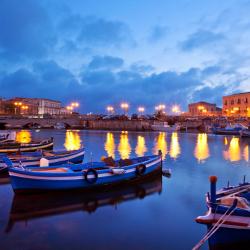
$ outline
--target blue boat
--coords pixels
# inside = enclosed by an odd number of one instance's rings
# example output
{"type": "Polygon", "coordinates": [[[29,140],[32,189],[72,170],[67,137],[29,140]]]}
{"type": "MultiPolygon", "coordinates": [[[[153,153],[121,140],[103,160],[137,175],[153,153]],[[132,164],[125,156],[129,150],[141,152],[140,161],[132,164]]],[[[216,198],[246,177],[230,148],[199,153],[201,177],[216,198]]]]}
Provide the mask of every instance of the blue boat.
{"type": "Polygon", "coordinates": [[[78,150],[66,151],[65,150],[61,151],[46,151],[28,152],[24,152],[12,154],[0,154],[0,173],[3,173],[8,171],[8,167],[7,165],[3,160],[4,157],[8,157],[11,161],[13,167],[39,167],[41,164],[42,159],[46,159],[49,166],[51,166],[63,164],[68,162],[77,163],[81,163],[83,160],[85,151],[83,147],[78,150]]]}
{"type": "Polygon", "coordinates": [[[162,167],[162,155],[160,151],[158,155],[140,157],[116,161],[109,157],[100,162],[90,162],[83,164],[63,164],[59,166],[52,167],[22,168],[11,166],[11,161],[5,159],[9,166],[9,173],[13,190],[16,192],[21,191],[34,191],[57,190],[86,189],[102,187],[108,185],[113,185],[125,182],[139,179],[152,174],[156,171],[161,171],[162,167]]]}
{"type": "MultiPolygon", "coordinates": [[[[197,217],[196,220],[199,223],[205,224],[208,228],[208,232],[202,240],[209,240],[210,249],[229,249],[233,246],[237,245],[237,249],[241,249],[240,246],[245,246],[248,242],[248,248],[250,245],[250,183],[245,182],[245,177],[243,183],[236,186],[228,186],[216,192],[216,183],[217,179],[216,176],[211,176],[210,179],[211,184],[210,191],[206,197],[206,202],[208,209],[206,215],[197,217]]],[[[199,249],[198,247],[193,249],[199,249]]]]}
{"type": "Polygon", "coordinates": [[[243,131],[247,130],[247,127],[241,124],[236,124],[234,125],[228,124],[225,128],[215,127],[212,128],[212,132],[215,134],[220,135],[233,135],[240,136],[243,131]]]}

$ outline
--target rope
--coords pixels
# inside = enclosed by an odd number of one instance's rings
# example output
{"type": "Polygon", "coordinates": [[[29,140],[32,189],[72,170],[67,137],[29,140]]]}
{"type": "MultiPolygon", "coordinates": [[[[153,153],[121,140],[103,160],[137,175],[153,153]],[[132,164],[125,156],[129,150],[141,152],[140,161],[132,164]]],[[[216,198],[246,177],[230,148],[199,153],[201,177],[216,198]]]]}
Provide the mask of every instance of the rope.
{"type": "Polygon", "coordinates": [[[249,186],[246,188],[242,189],[242,190],[231,193],[220,198],[217,198],[217,200],[221,200],[221,199],[229,197],[234,196],[237,194],[238,194],[248,191],[250,188],[250,186],[249,186]]]}
{"type": "Polygon", "coordinates": [[[220,218],[216,223],[207,233],[192,249],[192,250],[196,250],[200,249],[201,246],[212,236],[229,217],[235,210],[236,208],[236,206],[233,210],[232,208],[233,206],[229,207],[228,209],[220,218]],[[232,210],[227,216],[227,214],[230,209],[232,209],[232,210]]]}

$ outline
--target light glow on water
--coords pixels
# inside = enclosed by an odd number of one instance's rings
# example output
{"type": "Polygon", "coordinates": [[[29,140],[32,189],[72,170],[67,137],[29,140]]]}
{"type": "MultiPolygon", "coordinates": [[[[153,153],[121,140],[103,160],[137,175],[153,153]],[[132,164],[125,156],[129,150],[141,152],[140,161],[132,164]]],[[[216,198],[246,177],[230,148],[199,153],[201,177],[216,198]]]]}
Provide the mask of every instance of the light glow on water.
{"type": "Polygon", "coordinates": [[[247,144],[244,148],[243,153],[244,160],[247,162],[249,162],[249,147],[247,144]]]}
{"type": "Polygon", "coordinates": [[[170,157],[171,157],[175,159],[178,158],[178,157],[181,153],[181,149],[180,147],[178,134],[177,132],[173,132],[171,136],[171,139],[170,152],[169,151],[170,157]]]}
{"type": "Polygon", "coordinates": [[[20,143],[30,143],[31,141],[31,133],[29,131],[25,130],[20,130],[22,131],[18,131],[16,134],[16,141],[20,143]]]}
{"type": "Polygon", "coordinates": [[[204,133],[200,134],[202,133],[198,134],[197,139],[196,146],[194,151],[194,155],[196,159],[197,159],[199,163],[201,163],[207,159],[208,157],[209,159],[210,153],[208,143],[207,137],[208,138],[207,134],[204,133]]]}
{"type": "Polygon", "coordinates": [[[131,147],[129,141],[128,135],[128,131],[122,131],[121,135],[120,136],[120,142],[118,146],[118,149],[121,159],[125,159],[129,158],[129,157],[131,153],[131,147]]]}
{"type": "Polygon", "coordinates": [[[137,145],[135,149],[135,152],[138,157],[144,156],[147,151],[146,143],[145,142],[145,138],[143,136],[139,135],[138,134],[137,141],[137,145]]]}
{"type": "Polygon", "coordinates": [[[162,158],[165,159],[168,152],[167,145],[166,137],[166,133],[164,132],[159,132],[159,133],[155,141],[154,151],[153,149],[154,154],[158,154],[158,151],[161,150],[162,152],[162,158]]]}
{"type": "Polygon", "coordinates": [[[65,141],[64,145],[65,147],[68,151],[73,150],[77,150],[81,148],[81,139],[78,131],[74,131],[68,130],[67,129],[65,137],[65,141]]]}
{"type": "Polygon", "coordinates": [[[115,149],[116,145],[115,144],[114,137],[113,133],[109,132],[106,135],[106,141],[104,146],[105,150],[107,153],[107,155],[112,157],[115,158],[115,149]]]}
{"type": "Polygon", "coordinates": [[[239,141],[239,138],[235,137],[233,137],[230,142],[228,150],[224,151],[223,156],[224,154],[224,159],[227,160],[231,161],[232,162],[240,161],[241,159],[241,153],[239,141]]]}

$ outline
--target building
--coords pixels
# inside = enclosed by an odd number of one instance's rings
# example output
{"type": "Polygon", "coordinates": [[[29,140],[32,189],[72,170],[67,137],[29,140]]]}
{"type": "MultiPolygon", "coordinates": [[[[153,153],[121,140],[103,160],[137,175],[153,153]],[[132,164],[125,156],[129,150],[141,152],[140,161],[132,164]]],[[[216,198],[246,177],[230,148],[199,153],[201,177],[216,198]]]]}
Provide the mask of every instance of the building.
{"type": "Polygon", "coordinates": [[[53,116],[62,114],[61,113],[61,109],[62,109],[61,103],[62,102],[53,100],[42,98],[26,98],[16,97],[7,101],[11,102],[14,108],[14,114],[30,115],[39,117],[43,117],[47,115],[53,116]]]}
{"type": "Polygon", "coordinates": [[[189,113],[190,116],[217,116],[221,115],[222,110],[215,105],[217,104],[214,104],[206,102],[200,101],[202,102],[192,103],[188,105],[189,113]]]}
{"type": "Polygon", "coordinates": [[[227,116],[238,117],[250,117],[250,92],[246,92],[244,93],[240,93],[227,96],[223,96],[223,115],[227,116]]]}

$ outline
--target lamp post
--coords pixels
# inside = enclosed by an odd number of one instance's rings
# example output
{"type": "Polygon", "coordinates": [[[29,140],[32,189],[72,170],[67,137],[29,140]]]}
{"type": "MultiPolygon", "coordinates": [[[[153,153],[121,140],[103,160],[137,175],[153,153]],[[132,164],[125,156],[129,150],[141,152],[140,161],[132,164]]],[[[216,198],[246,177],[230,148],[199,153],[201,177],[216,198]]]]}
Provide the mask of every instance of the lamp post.
{"type": "Polygon", "coordinates": [[[22,105],[22,102],[14,102],[15,110],[15,116],[17,112],[17,108],[19,107],[19,109],[22,105]]]}
{"type": "Polygon", "coordinates": [[[106,109],[108,113],[109,114],[113,114],[114,112],[114,107],[109,105],[109,106],[106,107],[106,109]]]}
{"type": "Polygon", "coordinates": [[[144,112],[145,110],[145,108],[141,106],[140,106],[141,107],[137,107],[139,108],[137,109],[141,116],[144,112]]]}
{"type": "Polygon", "coordinates": [[[174,105],[172,108],[172,112],[176,114],[179,114],[181,112],[179,106],[178,105],[174,105]]]}
{"type": "Polygon", "coordinates": [[[127,103],[121,103],[121,106],[120,104],[121,109],[125,110],[124,111],[124,115],[125,114],[127,113],[129,108],[129,104],[127,103]]]}

